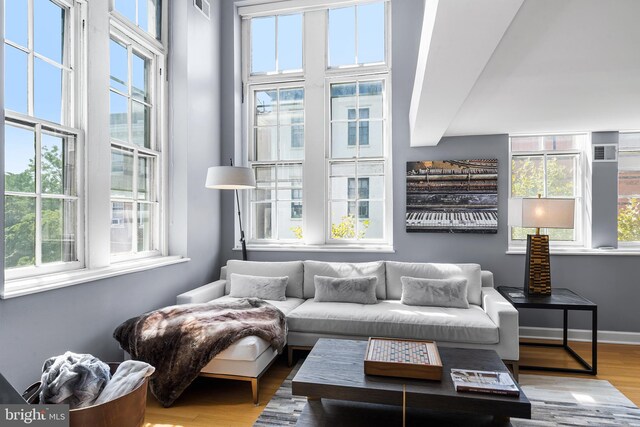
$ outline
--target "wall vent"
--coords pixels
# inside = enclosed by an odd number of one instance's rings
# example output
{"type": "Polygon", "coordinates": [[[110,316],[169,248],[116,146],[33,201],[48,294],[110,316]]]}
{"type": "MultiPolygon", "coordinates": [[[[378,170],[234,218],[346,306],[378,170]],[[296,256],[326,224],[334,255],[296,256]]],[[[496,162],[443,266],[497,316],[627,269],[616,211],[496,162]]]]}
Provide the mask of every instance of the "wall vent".
{"type": "Polygon", "coordinates": [[[210,19],[210,0],[193,0],[194,4],[195,7],[202,12],[207,19],[210,19]]]}
{"type": "Polygon", "coordinates": [[[613,162],[617,161],[617,148],[616,144],[599,144],[593,146],[593,162],[613,162]]]}

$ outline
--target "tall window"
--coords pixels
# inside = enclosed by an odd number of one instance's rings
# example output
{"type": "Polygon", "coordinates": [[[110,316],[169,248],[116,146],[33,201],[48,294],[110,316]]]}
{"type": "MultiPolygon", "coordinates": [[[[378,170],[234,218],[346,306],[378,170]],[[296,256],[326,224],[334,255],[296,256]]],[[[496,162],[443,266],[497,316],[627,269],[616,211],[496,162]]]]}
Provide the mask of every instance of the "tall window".
{"type": "Polygon", "coordinates": [[[389,3],[383,1],[340,8],[315,9],[264,16],[264,10],[255,17],[244,15],[243,48],[245,60],[244,79],[248,88],[248,161],[256,172],[257,188],[250,197],[249,221],[251,225],[250,242],[318,245],[348,243],[383,245],[391,243],[390,183],[384,178],[390,174],[389,111],[389,77],[387,27],[389,3]]]}
{"type": "Polygon", "coordinates": [[[618,175],[618,241],[624,245],[636,245],[640,244],[640,133],[620,133],[619,142],[618,175]]]}
{"type": "Polygon", "coordinates": [[[157,86],[156,62],[159,56],[153,53],[134,37],[126,34],[113,28],[110,44],[110,123],[111,149],[111,254],[122,256],[153,253],[159,250],[158,234],[159,222],[159,184],[157,178],[161,153],[157,127],[158,123],[157,86]]]}
{"type": "MultiPolygon", "coordinates": [[[[576,220],[574,229],[546,229],[541,231],[550,236],[550,240],[567,245],[584,245],[584,231],[582,225],[583,211],[584,207],[583,198],[585,181],[584,152],[588,145],[588,134],[575,134],[570,135],[516,136],[510,137],[511,164],[511,197],[535,197],[539,196],[547,198],[574,198],[576,202],[576,220]]],[[[527,234],[534,234],[536,230],[517,227],[512,227],[510,235],[511,242],[525,241],[527,234]]]]}
{"type": "Polygon", "coordinates": [[[10,279],[80,267],[82,263],[82,224],[83,206],[79,180],[80,172],[79,157],[82,135],[78,122],[78,91],[76,87],[76,45],[70,35],[76,30],[79,8],[74,1],[26,0],[5,1],[5,32],[4,36],[5,66],[5,257],[6,278],[10,279]]]}

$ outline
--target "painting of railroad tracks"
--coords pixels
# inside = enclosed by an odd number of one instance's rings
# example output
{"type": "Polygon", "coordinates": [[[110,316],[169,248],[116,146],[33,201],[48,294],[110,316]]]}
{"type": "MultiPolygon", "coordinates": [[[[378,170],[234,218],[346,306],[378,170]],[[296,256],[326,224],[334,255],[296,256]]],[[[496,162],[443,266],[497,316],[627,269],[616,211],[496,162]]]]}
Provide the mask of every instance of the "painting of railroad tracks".
{"type": "Polygon", "coordinates": [[[407,162],[406,177],[406,231],[411,232],[485,233],[498,233],[498,194],[497,190],[498,166],[497,159],[479,159],[477,160],[459,160],[407,162]]]}

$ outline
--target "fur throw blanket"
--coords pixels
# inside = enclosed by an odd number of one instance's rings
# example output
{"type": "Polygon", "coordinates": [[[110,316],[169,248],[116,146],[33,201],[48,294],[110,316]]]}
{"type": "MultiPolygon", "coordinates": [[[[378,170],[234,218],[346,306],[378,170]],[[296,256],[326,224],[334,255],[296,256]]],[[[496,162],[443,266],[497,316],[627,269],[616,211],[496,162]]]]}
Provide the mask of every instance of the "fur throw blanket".
{"type": "Polygon", "coordinates": [[[120,343],[121,347],[135,359],[144,361],[154,366],[157,370],[150,380],[150,389],[153,394],[164,407],[170,406],[199,374],[202,368],[217,355],[239,339],[253,335],[265,339],[280,353],[284,347],[287,330],[285,316],[281,311],[264,301],[256,298],[244,298],[237,301],[179,305],[159,309],[125,321],[115,329],[113,337],[120,343]]]}

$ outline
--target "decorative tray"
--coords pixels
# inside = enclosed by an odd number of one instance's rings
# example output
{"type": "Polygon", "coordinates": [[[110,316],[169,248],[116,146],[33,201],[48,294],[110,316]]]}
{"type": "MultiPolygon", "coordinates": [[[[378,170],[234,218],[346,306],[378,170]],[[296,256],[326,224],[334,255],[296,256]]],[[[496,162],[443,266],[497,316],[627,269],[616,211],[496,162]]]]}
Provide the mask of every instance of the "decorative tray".
{"type": "Polygon", "coordinates": [[[369,340],[365,356],[364,365],[365,374],[431,380],[441,380],[442,374],[442,364],[435,341],[383,338],[371,337],[369,340]]]}

